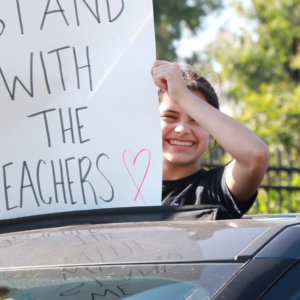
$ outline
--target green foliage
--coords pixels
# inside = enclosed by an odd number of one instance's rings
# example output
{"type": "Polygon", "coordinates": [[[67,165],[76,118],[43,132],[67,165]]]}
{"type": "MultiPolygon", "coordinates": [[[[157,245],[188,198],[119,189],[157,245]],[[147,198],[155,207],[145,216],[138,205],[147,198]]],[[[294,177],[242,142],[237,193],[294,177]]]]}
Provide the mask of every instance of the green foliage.
{"type": "Polygon", "coordinates": [[[272,147],[280,145],[284,148],[294,147],[300,150],[300,28],[300,0],[278,0],[274,1],[252,0],[253,9],[245,11],[240,1],[233,1],[234,5],[243,17],[248,19],[250,30],[244,30],[243,34],[234,34],[225,30],[220,35],[216,44],[211,46],[209,54],[211,59],[216,61],[222,66],[222,77],[227,84],[227,96],[236,106],[234,110],[234,116],[247,125],[272,147]]]}
{"type": "MultiPolygon", "coordinates": [[[[277,167],[281,166],[299,168],[300,136],[300,0],[278,0],[274,1],[252,0],[252,8],[247,10],[243,9],[243,3],[239,0],[233,0],[232,3],[243,18],[247,20],[248,28],[241,33],[233,33],[225,29],[219,36],[215,44],[210,46],[208,55],[212,61],[217,61],[222,69],[222,78],[226,86],[226,97],[231,105],[234,116],[249,127],[269,145],[271,152],[270,166],[277,167]],[[281,150],[281,157],[275,150],[281,150]]],[[[290,190],[300,187],[300,173],[278,172],[274,170],[269,172],[262,185],[275,187],[266,190],[261,189],[258,195],[257,202],[249,213],[273,213],[298,212],[300,208],[300,190],[290,190]],[[279,185],[288,189],[278,189],[279,185]]]]}
{"type": "Polygon", "coordinates": [[[209,0],[211,1],[203,0],[153,0],[155,30],[156,34],[157,56],[159,59],[172,60],[177,60],[176,48],[174,42],[182,38],[183,30],[187,29],[194,33],[200,28],[204,17],[212,11],[222,7],[222,0],[209,0]]]}
{"type": "MultiPolygon", "coordinates": [[[[291,149],[288,151],[279,151],[277,148],[277,151],[271,151],[270,166],[260,188],[259,188],[256,202],[248,213],[250,214],[277,213],[300,212],[300,152],[295,149],[291,149]]],[[[225,165],[227,163],[232,159],[217,143],[215,146],[208,151],[202,160],[202,167],[209,169],[213,167],[225,165]]]]}
{"type": "MultiPolygon", "coordinates": [[[[243,32],[233,33],[226,28],[220,33],[216,42],[208,47],[206,55],[212,63],[217,62],[222,68],[221,75],[225,97],[232,109],[233,116],[240,120],[250,128],[269,145],[271,152],[270,166],[293,166],[299,169],[300,137],[300,0],[278,0],[274,1],[258,0],[252,0],[252,8],[246,10],[243,6],[243,0],[232,0],[232,4],[243,18],[247,20],[247,28],[243,32]],[[279,158],[275,149],[279,149],[283,155],[279,158]],[[291,153],[289,157],[284,153],[291,153]]],[[[202,28],[204,18],[212,12],[222,7],[222,0],[153,0],[157,48],[157,55],[159,59],[173,60],[177,59],[175,42],[182,37],[183,31],[187,29],[195,33],[202,28]]],[[[296,212],[300,210],[300,190],[293,191],[275,188],[259,190],[257,201],[249,213],[263,213],[296,212]]],[[[295,188],[300,187],[300,173],[278,173],[271,171],[263,184],[267,186],[283,186],[295,188]]],[[[229,161],[230,157],[224,155],[221,162],[219,155],[215,153],[206,157],[208,166],[212,159],[216,165],[229,161]]],[[[186,59],[189,63],[196,62],[199,56],[195,53],[192,58],[186,59]]]]}
{"type": "Polygon", "coordinates": [[[251,214],[260,214],[267,213],[268,211],[268,207],[266,201],[265,202],[266,196],[266,192],[264,190],[260,190],[257,196],[257,199],[255,204],[250,210],[248,213],[251,214]]]}

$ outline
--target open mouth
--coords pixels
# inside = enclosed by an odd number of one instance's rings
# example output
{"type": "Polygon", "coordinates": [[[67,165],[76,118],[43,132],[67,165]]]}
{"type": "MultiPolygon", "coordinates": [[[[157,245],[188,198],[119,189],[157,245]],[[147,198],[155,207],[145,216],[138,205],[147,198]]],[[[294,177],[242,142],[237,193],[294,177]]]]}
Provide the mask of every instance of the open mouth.
{"type": "Polygon", "coordinates": [[[195,143],[191,141],[184,140],[180,140],[170,139],[168,141],[170,145],[176,146],[187,147],[192,147],[195,143]]]}

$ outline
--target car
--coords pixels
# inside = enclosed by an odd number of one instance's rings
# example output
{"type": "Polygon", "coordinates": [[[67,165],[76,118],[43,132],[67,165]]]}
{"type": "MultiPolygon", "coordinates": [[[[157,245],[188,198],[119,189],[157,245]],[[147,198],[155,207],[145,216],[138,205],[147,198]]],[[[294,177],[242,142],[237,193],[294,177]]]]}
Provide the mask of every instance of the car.
{"type": "Polygon", "coordinates": [[[18,219],[0,221],[0,299],[30,299],[50,300],[57,299],[92,299],[163,300],[236,299],[261,299],[265,300],[288,299],[300,299],[300,214],[274,215],[247,215],[239,219],[227,219],[226,211],[222,207],[207,205],[199,206],[158,206],[102,209],[90,211],[67,212],[57,214],[26,217],[18,219]]]}

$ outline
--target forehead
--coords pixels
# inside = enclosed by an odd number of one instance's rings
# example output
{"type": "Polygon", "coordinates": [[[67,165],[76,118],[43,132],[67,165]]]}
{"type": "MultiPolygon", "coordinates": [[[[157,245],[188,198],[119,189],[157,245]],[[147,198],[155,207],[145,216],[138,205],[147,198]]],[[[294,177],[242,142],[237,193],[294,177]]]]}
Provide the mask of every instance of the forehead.
{"type": "Polygon", "coordinates": [[[166,93],[165,92],[162,96],[160,101],[159,104],[160,111],[173,110],[180,110],[180,106],[173,101],[172,102],[166,93]]]}
{"type": "MultiPolygon", "coordinates": [[[[159,104],[160,110],[160,111],[171,110],[181,111],[182,110],[180,106],[173,101],[168,97],[167,93],[165,93],[161,96],[159,104]]],[[[197,92],[192,91],[192,93],[201,99],[206,102],[208,102],[206,97],[202,93],[197,91],[197,92]]]]}

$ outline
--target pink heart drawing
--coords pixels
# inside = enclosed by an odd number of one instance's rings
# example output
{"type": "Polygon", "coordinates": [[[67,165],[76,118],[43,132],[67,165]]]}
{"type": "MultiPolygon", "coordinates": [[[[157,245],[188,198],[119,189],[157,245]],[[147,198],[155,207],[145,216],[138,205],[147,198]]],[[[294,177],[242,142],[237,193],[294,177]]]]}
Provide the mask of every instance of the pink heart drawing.
{"type": "Polygon", "coordinates": [[[141,189],[146,177],[149,170],[151,159],[151,154],[149,149],[143,149],[139,151],[136,156],[129,150],[124,150],[123,153],[123,160],[126,168],[134,184],[137,189],[137,192],[135,196],[133,201],[135,202],[136,201],[138,196],[140,195],[145,205],[147,204],[141,193],[141,189]],[[147,166],[145,171],[141,182],[139,186],[138,186],[136,181],[133,176],[128,166],[128,160],[126,160],[126,153],[130,153],[132,158],[133,158],[133,163],[132,161],[133,168],[136,164],[137,160],[143,152],[147,152],[148,154],[148,159],[147,166]]]}

